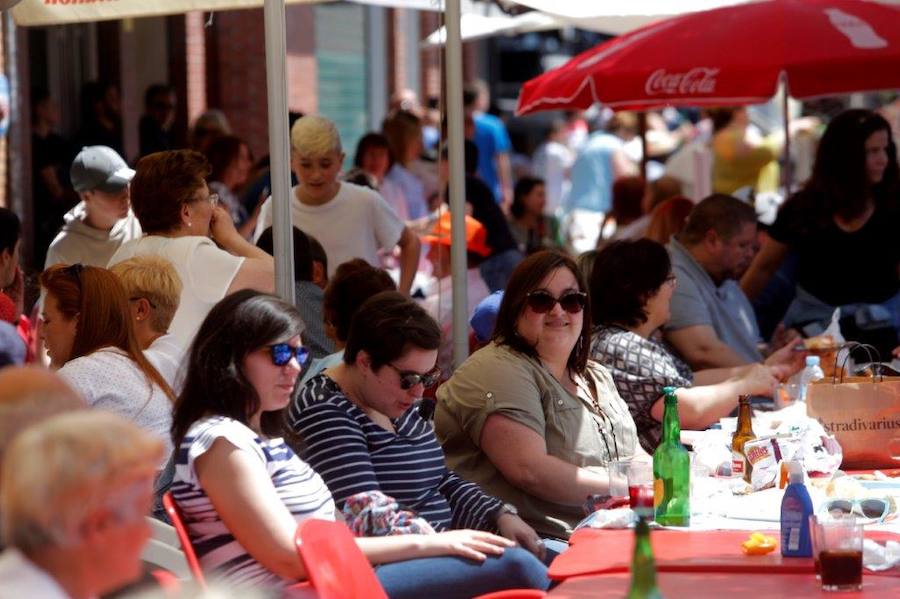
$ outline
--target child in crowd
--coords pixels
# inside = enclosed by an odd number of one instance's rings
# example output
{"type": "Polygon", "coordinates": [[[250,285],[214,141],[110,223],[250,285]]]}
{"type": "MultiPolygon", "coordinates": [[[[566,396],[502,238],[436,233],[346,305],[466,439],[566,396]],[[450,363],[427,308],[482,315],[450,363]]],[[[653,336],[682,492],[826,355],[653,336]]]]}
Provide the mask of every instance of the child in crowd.
{"type": "MultiPolygon", "coordinates": [[[[399,290],[405,293],[409,292],[418,263],[420,245],[418,240],[377,192],[337,179],[344,159],[339,133],[332,122],[322,116],[306,116],[295,122],[291,132],[292,154],[292,167],[300,182],[291,192],[292,223],[308,235],[315,235],[325,249],[333,269],[352,258],[362,258],[374,266],[380,265],[378,250],[392,251],[395,246],[400,248],[399,290]]],[[[261,209],[254,238],[258,239],[264,230],[272,224],[272,197],[266,200],[261,209]]]]}

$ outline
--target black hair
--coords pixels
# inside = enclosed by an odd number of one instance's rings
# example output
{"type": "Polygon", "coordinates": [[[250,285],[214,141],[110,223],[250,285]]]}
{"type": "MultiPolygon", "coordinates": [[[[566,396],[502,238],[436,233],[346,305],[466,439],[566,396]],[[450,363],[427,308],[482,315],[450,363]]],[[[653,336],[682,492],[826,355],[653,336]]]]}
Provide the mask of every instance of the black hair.
{"type": "Polygon", "coordinates": [[[155,99],[160,96],[165,95],[174,94],[176,89],[172,86],[167,84],[158,83],[150,85],[146,88],[144,96],[144,102],[145,108],[149,108],[155,99]]]}
{"type": "Polygon", "coordinates": [[[511,215],[515,218],[521,218],[525,211],[524,199],[536,186],[545,184],[544,180],[536,177],[525,176],[520,178],[515,184],[513,201],[510,208],[511,215]]]}
{"type": "Polygon", "coordinates": [[[671,271],[671,263],[668,253],[663,245],[648,239],[615,241],[597,253],[590,279],[592,318],[595,325],[617,324],[626,327],[635,327],[646,322],[648,315],[644,309],[647,300],[654,295],[665,282],[671,271]]]}
{"type": "Polygon", "coordinates": [[[372,266],[362,259],[357,258],[339,265],[325,290],[323,301],[323,314],[325,321],[334,327],[336,337],[342,341],[347,341],[353,317],[363,303],[372,296],[385,290],[396,290],[396,285],[387,272],[372,266]]]}
{"type": "Polygon", "coordinates": [[[0,207],[0,253],[7,250],[11,255],[14,250],[17,242],[21,236],[21,222],[17,215],[12,211],[4,207],[0,207]]]}
{"type": "MultiPolygon", "coordinates": [[[[295,281],[312,281],[312,276],[313,268],[312,264],[313,260],[310,239],[302,230],[292,226],[293,239],[294,277],[295,281]]],[[[274,255],[274,243],[272,227],[268,227],[262,233],[256,243],[257,247],[265,251],[270,255],[274,255]]]]}
{"type": "MultiPolygon", "coordinates": [[[[537,350],[517,333],[517,322],[525,307],[528,294],[538,288],[545,277],[558,268],[566,268],[572,273],[577,283],[579,291],[586,291],[585,282],[575,262],[568,255],[556,250],[543,250],[535,253],[525,258],[513,271],[508,282],[499,310],[492,340],[498,344],[505,345],[530,357],[538,359],[537,350]]],[[[589,357],[591,322],[590,303],[583,312],[583,322],[579,340],[573,349],[567,361],[567,366],[571,373],[581,374],[585,371],[589,357]]]]}
{"type": "MultiPolygon", "coordinates": [[[[464,142],[464,167],[466,175],[475,175],[478,169],[479,153],[478,147],[473,141],[466,139],[464,142]]],[[[448,160],[449,152],[449,146],[444,146],[441,153],[441,158],[444,160],[448,160]]]]}
{"type": "Polygon", "coordinates": [[[896,142],[892,138],[892,132],[889,123],[878,113],[863,109],[851,109],[841,113],[829,123],[819,143],[812,174],[805,187],[806,190],[823,192],[816,195],[815,206],[810,205],[807,214],[811,219],[816,215],[821,221],[830,222],[835,214],[847,220],[857,217],[865,210],[868,199],[873,195],[878,202],[897,192],[900,170],[898,166],[896,142]],[[869,182],[866,167],[865,143],[872,134],[883,130],[888,137],[887,156],[887,166],[880,182],[874,185],[869,182]]]}
{"type": "Polygon", "coordinates": [[[389,163],[393,165],[393,159],[391,155],[390,146],[387,137],[381,133],[373,132],[369,132],[360,139],[357,144],[353,162],[354,166],[362,168],[362,162],[363,158],[368,151],[373,148],[384,149],[388,151],[389,159],[389,163]]]}
{"type": "MultiPolygon", "coordinates": [[[[286,341],[302,332],[303,322],[296,308],[275,296],[246,288],[229,295],[217,303],[204,319],[190,348],[183,390],[175,402],[172,426],[172,437],[176,447],[180,445],[190,426],[205,416],[222,415],[248,425],[250,416],[260,409],[260,396],[247,378],[244,368],[244,361],[247,355],[267,345],[286,341]]],[[[267,412],[261,415],[261,432],[268,436],[282,436],[284,432],[284,421],[282,412],[267,412]]]]}
{"type": "Polygon", "coordinates": [[[439,348],[441,339],[441,329],[434,319],[417,303],[397,291],[383,291],[366,300],[354,315],[347,339],[343,360],[345,364],[353,365],[360,351],[365,351],[370,357],[372,370],[376,370],[398,359],[411,348],[426,350],[434,350],[439,348]]]}
{"type": "Polygon", "coordinates": [[[323,271],[327,274],[328,268],[328,261],[326,252],[320,242],[314,237],[307,235],[310,246],[310,255],[313,262],[319,262],[322,266],[323,271]]]}

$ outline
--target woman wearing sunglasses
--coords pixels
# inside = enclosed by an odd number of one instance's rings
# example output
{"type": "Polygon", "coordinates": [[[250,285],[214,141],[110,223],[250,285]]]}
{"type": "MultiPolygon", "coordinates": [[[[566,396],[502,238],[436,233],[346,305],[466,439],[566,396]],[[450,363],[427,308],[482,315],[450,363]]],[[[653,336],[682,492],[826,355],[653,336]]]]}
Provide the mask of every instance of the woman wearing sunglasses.
{"type": "Polygon", "coordinates": [[[128,296],[124,287],[117,277],[106,269],[78,264],[67,266],[59,264],[47,268],[40,276],[42,291],[46,293],[43,305],[41,335],[53,367],[79,394],[89,406],[117,413],[160,438],[165,443],[166,457],[171,453],[168,431],[170,426],[174,394],[164,378],[146,358],[139,345],[133,329],[128,296]]]}
{"type": "MultiPolygon", "coordinates": [[[[506,545],[496,536],[483,537],[484,547],[464,541],[474,551],[461,554],[478,561],[449,558],[433,561],[428,574],[437,596],[471,596],[503,588],[546,587],[546,569],[538,558],[543,558],[543,548],[535,531],[516,515],[516,510],[447,469],[430,423],[420,413],[417,405],[425,390],[440,381],[440,370],[435,366],[441,339],[440,327],[417,303],[396,292],[387,290],[372,297],[361,306],[350,327],[342,363],[309,380],[290,407],[289,426],[303,438],[303,456],[325,480],[339,506],[358,493],[381,492],[393,498],[403,510],[411,511],[427,521],[435,530],[472,529],[457,532],[465,538],[478,539],[476,530],[498,532],[536,555],[516,547],[482,561],[485,547],[506,545]]],[[[397,569],[391,584],[395,587],[409,581],[414,572],[397,569]]]]}
{"type": "Polygon", "coordinates": [[[596,258],[590,284],[595,329],[591,349],[591,357],[609,368],[621,396],[628,405],[637,428],[642,446],[649,452],[655,451],[661,437],[664,402],[663,387],[677,387],[679,419],[684,430],[703,430],[737,408],[739,396],[744,394],[770,396],[779,380],[790,374],[789,366],[754,364],[736,367],[709,369],[692,372],[689,366],[667,349],[658,339],[658,330],[669,320],[669,304],[676,285],[668,252],[660,243],[646,239],[614,243],[603,249],[596,258]]]}
{"type": "MultiPolygon", "coordinates": [[[[172,494],[180,508],[202,567],[238,586],[281,587],[308,576],[293,542],[297,523],[307,518],[335,519],[334,499],[320,476],[283,441],[284,409],[289,403],[301,366],[309,357],[301,343],[302,321],[296,308],[275,297],[245,289],[224,298],[207,315],[191,349],[184,388],[176,403],[171,434],[178,448],[172,494]]],[[[404,535],[381,538],[357,538],[360,548],[377,568],[376,573],[390,597],[455,596],[454,589],[464,588],[479,563],[513,549],[511,541],[482,531],[453,531],[429,535],[404,535]],[[434,589],[440,556],[472,557],[474,567],[444,580],[446,584],[434,589]]],[[[521,585],[523,575],[505,580],[492,580],[490,590],[521,585]]],[[[413,365],[397,362],[404,369],[413,365]]]]}
{"type": "MultiPolygon", "coordinates": [[[[590,324],[585,288],[575,262],[561,252],[543,251],[529,256],[514,270],[503,298],[491,343],[468,358],[437,392],[436,432],[447,455],[448,466],[497,497],[516,505],[524,520],[546,538],[566,541],[584,514],[582,506],[589,495],[608,495],[609,479],[606,467],[609,461],[645,455],[638,444],[634,423],[607,370],[588,359],[590,324]]],[[[566,544],[549,542],[548,549],[560,552],[566,544]]]]}

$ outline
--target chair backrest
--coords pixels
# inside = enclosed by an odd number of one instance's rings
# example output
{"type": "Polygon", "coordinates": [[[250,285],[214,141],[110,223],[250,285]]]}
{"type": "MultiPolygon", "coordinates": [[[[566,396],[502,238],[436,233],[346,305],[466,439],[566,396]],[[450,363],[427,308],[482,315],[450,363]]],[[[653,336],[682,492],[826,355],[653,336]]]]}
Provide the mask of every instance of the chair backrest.
{"type": "Polygon", "coordinates": [[[203,590],[207,589],[206,581],[182,518],[181,510],[177,507],[170,490],[163,495],[163,504],[168,515],[175,529],[186,560],[196,582],[203,590]]]}
{"type": "Polygon", "coordinates": [[[344,523],[317,519],[307,519],[298,526],[295,536],[295,542],[315,591],[320,599],[388,599],[368,560],[357,545],[351,532],[344,523]]]}

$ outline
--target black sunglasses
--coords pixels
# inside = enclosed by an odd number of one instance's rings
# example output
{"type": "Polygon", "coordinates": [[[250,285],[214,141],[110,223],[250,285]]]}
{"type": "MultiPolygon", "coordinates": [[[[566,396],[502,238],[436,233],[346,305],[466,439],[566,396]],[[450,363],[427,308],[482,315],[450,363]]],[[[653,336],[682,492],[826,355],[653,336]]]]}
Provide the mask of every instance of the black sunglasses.
{"type": "Polygon", "coordinates": [[[437,366],[427,373],[422,374],[415,372],[402,370],[389,363],[388,365],[400,375],[400,387],[404,390],[408,390],[421,383],[425,389],[434,385],[438,381],[441,374],[441,369],[437,366]]]}
{"type": "Polygon", "coordinates": [[[539,314],[550,312],[558,301],[564,311],[571,314],[579,313],[585,308],[587,301],[587,293],[575,291],[564,292],[558,299],[546,290],[537,290],[529,293],[526,297],[526,303],[531,310],[539,314]]]}
{"type": "Polygon", "coordinates": [[[271,358],[274,365],[279,366],[283,366],[289,363],[292,357],[296,358],[299,365],[304,366],[307,362],[310,356],[309,349],[303,346],[292,347],[289,343],[278,343],[270,346],[271,354],[271,358]]]}

